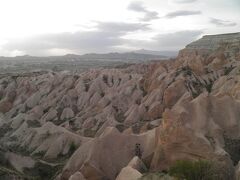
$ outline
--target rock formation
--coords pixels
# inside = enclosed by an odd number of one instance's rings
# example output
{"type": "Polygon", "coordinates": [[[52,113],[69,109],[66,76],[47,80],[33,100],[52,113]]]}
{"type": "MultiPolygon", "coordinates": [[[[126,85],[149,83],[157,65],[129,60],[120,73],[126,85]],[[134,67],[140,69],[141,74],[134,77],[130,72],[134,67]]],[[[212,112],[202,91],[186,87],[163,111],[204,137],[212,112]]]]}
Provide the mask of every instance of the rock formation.
{"type": "MultiPolygon", "coordinates": [[[[49,72],[37,74],[3,76],[0,80],[0,135],[1,151],[4,155],[4,159],[12,164],[15,156],[22,160],[22,164],[15,164],[14,168],[30,176],[42,176],[38,172],[34,174],[29,173],[29,169],[36,167],[41,163],[41,167],[47,164],[52,170],[52,177],[56,179],[67,180],[83,179],[90,180],[104,179],[109,180],[136,179],[146,172],[167,170],[175,161],[183,159],[192,160],[205,159],[215,161],[228,172],[223,176],[234,180],[234,168],[240,159],[239,153],[240,149],[240,101],[240,33],[206,36],[199,40],[190,44],[180,51],[178,56],[175,60],[157,61],[146,64],[130,65],[124,68],[98,69],[92,69],[82,73],[58,72],[49,72]],[[25,162],[25,158],[32,158],[34,162],[30,165],[25,162]],[[140,152],[136,153],[136,143],[140,152]]],[[[235,167],[238,175],[239,168],[235,167]]]]}

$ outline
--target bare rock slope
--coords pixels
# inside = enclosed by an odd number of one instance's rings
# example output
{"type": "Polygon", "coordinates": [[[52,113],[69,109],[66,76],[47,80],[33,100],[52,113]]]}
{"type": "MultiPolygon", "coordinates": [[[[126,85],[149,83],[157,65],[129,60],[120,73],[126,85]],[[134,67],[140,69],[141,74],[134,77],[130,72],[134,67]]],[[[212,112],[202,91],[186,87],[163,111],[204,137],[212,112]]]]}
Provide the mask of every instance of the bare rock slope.
{"type": "Polygon", "coordinates": [[[240,33],[207,36],[189,45],[181,51],[176,59],[149,63],[132,65],[125,68],[101,69],[94,69],[78,74],[73,74],[66,72],[51,72],[36,74],[3,76],[0,80],[0,135],[1,151],[4,161],[10,161],[9,151],[17,156],[28,156],[35,163],[34,167],[25,165],[25,161],[20,165],[22,173],[44,179],[46,175],[56,179],[84,179],[88,180],[105,179],[126,179],[126,173],[129,173],[129,179],[136,179],[141,176],[142,171],[131,164],[135,155],[141,156],[142,166],[146,166],[146,171],[156,171],[167,170],[176,160],[185,159],[195,160],[200,159],[207,159],[216,161],[229,172],[223,176],[234,180],[234,166],[238,164],[240,147],[240,64],[240,33]],[[40,172],[36,170],[38,166],[42,167],[47,165],[51,172],[44,169],[40,172]],[[140,146],[140,154],[136,152],[136,145],[140,146]],[[32,169],[35,174],[28,172],[32,169]]]}

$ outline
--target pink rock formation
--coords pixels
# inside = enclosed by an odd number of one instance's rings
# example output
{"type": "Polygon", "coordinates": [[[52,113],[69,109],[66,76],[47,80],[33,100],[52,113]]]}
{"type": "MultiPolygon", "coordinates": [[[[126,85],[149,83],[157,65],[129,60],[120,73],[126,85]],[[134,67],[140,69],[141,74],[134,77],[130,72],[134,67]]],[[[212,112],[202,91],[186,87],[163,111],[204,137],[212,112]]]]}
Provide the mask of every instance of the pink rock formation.
{"type": "Polygon", "coordinates": [[[24,149],[32,156],[40,153],[45,160],[56,160],[60,155],[68,159],[62,171],[58,177],[62,179],[81,179],[92,180],[104,178],[109,179],[127,179],[126,173],[134,179],[141,176],[139,160],[132,159],[135,155],[134,148],[137,142],[141,145],[143,162],[147,167],[149,171],[167,170],[176,160],[185,159],[193,160],[204,159],[214,160],[221,164],[224,168],[229,170],[229,179],[233,178],[233,166],[237,164],[240,159],[238,155],[240,148],[240,131],[239,112],[240,106],[239,102],[240,96],[240,43],[239,34],[208,36],[191,44],[181,51],[176,59],[172,60],[133,65],[120,69],[116,68],[108,69],[92,69],[83,73],[75,74],[64,72],[21,75],[9,76],[0,78],[0,109],[1,147],[8,149],[15,147],[24,149]],[[71,156],[71,147],[77,151],[71,156]]]}

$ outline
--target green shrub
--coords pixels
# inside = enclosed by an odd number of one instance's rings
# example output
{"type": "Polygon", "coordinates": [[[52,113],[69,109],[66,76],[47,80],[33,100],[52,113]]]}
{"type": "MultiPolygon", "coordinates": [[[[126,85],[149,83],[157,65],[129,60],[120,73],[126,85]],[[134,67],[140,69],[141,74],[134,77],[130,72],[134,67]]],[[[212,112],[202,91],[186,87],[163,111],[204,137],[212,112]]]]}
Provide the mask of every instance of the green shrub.
{"type": "Polygon", "coordinates": [[[170,175],[175,177],[180,180],[184,179],[187,180],[217,180],[217,176],[216,178],[217,172],[215,171],[214,164],[211,162],[203,160],[195,161],[194,161],[180,160],[182,161],[177,161],[171,168],[170,166],[169,173],[170,175]]]}

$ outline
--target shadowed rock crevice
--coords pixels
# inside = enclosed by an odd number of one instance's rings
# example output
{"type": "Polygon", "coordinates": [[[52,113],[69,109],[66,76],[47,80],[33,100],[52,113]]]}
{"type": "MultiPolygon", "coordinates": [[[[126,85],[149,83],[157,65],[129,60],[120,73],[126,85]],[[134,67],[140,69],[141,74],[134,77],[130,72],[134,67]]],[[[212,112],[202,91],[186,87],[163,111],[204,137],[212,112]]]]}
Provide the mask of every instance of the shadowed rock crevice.
{"type": "Polygon", "coordinates": [[[228,152],[234,165],[237,165],[240,160],[240,138],[238,139],[231,138],[226,136],[225,134],[224,136],[224,140],[225,144],[224,148],[226,151],[227,152],[228,152]]]}

